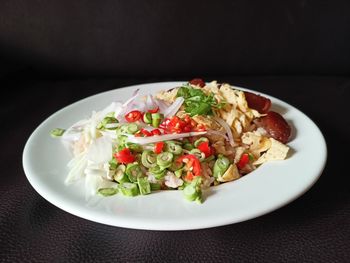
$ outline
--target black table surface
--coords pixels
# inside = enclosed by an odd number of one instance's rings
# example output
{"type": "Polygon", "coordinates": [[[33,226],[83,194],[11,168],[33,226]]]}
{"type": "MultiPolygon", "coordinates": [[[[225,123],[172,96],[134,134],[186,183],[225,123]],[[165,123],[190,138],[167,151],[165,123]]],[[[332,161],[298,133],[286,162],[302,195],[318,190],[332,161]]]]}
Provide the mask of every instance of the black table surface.
{"type": "Polygon", "coordinates": [[[248,221],[209,229],[171,232],[135,230],[109,226],[89,221],[72,215],[49,203],[34,190],[26,178],[22,166],[22,154],[25,143],[33,130],[50,115],[61,108],[87,96],[128,85],[157,81],[182,80],[187,78],[170,79],[160,78],[79,78],[37,77],[29,76],[21,77],[13,76],[0,78],[2,90],[1,109],[1,127],[0,236],[0,262],[7,262],[193,262],[350,262],[350,195],[348,180],[349,174],[347,170],[350,128],[348,101],[350,97],[350,78],[342,76],[236,76],[222,77],[217,80],[260,91],[277,97],[298,108],[314,120],[325,136],[328,148],[328,159],[324,172],[316,184],[306,193],[295,201],[276,211],[248,221]]]}

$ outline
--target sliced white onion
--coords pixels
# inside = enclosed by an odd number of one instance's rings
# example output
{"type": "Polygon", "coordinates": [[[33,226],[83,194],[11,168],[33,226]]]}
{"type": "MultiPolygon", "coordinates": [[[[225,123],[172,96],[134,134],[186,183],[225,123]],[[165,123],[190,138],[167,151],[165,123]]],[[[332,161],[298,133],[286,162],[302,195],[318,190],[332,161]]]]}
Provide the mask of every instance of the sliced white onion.
{"type": "Polygon", "coordinates": [[[137,137],[131,136],[129,135],[128,141],[133,143],[137,143],[142,145],[150,143],[153,143],[161,141],[172,140],[177,139],[202,135],[208,133],[205,131],[201,132],[191,132],[187,133],[171,134],[159,135],[148,137],[137,137]]]}
{"type": "Polygon", "coordinates": [[[61,138],[62,141],[75,141],[79,140],[80,137],[82,132],[83,132],[85,127],[89,122],[89,120],[85,119],[83,120],[81,120],[74,124],[65,131],[61,138]]]}
{"type": "Polygon", "coordinates": [[[88,150],[87,157],[88,160],[94,163],[99,164],[104,163],[108,163],[112,157],[112,142],[106,135],[95,140],[90,146],[88,150]]]}
{"type": "Polygon", "coordinates": [[[99,175],[92,173],[87,173],[85,177],[85,188],[86,198],[90,197],[91,195],[95,195],[100,188],[115,188],[119,185],[118,184],[105,179],[99,175]]]}
{"type": "Polygon", "coordinates": [[[72,159],[67,165],[70,170],[65,180],[65,184],[68,185],[73,183],[84,177],[84,171],[87,165],[88,160],[87,162],[86,153],[84,152],[80,154],[72,159]]]}
{"type": "Polygon", "coordinates": [[[164,113],[169,107],[169,105],[165,102],[161,100],[155,99],[154,100],[158,106],[161,113],[164,113]]]}
{"type": "Polygon", "coordinates": [[[178,111],[182,105],[184,101],[184,98],[182,97],[178,97],[174,102],[174,103],[169,106],[164,112],[164,116],[165,118],[169,116],[174,116],[178,111]]]}
{"type": "Polygon", "coordinates": [[[115,115],[113,116],[117,116],[123,108],[123,104],[120,102],[112,102],[111,104],[100,112],[100,121],[108,114],[112,112],[114,112],[115,115]]]}
{"type": "Polygon", "coordinates": [[[148,95],[146,99],[146,109],[148,110],[157,109],[155,108],[159,107],[155,100],[154,99],[152,95],[148,95]]]}
{"type": "Polygon", "coordinates": [[[232,132],[230,126],[222,119],[218,117],[215,117],[215,119],[225,130],[227,134],[229,141],[229,143],[232,145],[230,146],[234,146],[234,140],[232,132]]]}
{"type": "Polygon", "coordinates": [[[139,95],[138,92],[139,94],[139,89],[136,89],[133,93],[131,98],[130,98],[123,104],[123,108],[124,107],[128,106],[128,104],[134,101],[139,95]]]}
{"type": "Polygon", "coordinates": [[[121,124],[119,123],[109,123],[105,125],[105,128],[108,129],[113,129],[121,126],[121,124]]]}
{"type": "Polygon", "coordinates": [[[131,111],[131,107],[133,106],[133,102],[139,97],[139,89],[136,89],[133,93],[132,97],[129,99],[123,104],[122,105],[122,109],[116,114],[116,118],[121,122],[125,122],[124,116],[127,112],[131,111]]]}

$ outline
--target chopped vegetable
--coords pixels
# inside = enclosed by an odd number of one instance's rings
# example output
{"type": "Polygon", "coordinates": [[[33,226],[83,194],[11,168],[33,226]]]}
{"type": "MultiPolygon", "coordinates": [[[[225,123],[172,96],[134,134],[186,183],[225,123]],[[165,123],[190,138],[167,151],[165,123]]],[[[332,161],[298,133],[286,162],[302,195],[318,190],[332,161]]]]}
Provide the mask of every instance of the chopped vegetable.
{"type": "Polygon", "coordinates": [[[108,196],[120,193],[126,196],[148,195],[153,191],[170,189],[183,190],[184,197],[190,201],[202,202],[202,189],[238,179],[266,161],[286,159],[289,148],[282,143],[288,141],[291,129],[289,125],[280,114],[270,111],[270,99],[232,88],[229,84],[213,82],[207,84],[201,79],[193,79],[186,84],[168,91],[159,92],[154,98],[152,95],[140,96],[137,89],[126,103],[114,102],[102,111],[93,112],[91,118],[77,122],[66,130],[58,129],[51,130],[51,136],[56,137],[61,136],[61,140],[74,156],[68,166],[70,170],[66,182],[67,184],[84,178],[87,193],[108,196]]]}
{"type": "Polygon", "coordinates": [[[155,167],[157,164],[157,158],[155,154],[151,151],[149,150],[145,150],[142,154],[141,160],[143,165],[147,168],[155,167]]]}
{"type": "Polygon", "coordinates": [[[162,152],[164,147],[164,143],[162,140],[161,142],[157,142],[154,147],[154,153],[158,154],[162,152]]]}
{"type": "Polygon", "coordinates": [[[165,175],[166,171],[166,168],[156,165],[156,166],[150,168],[149,171],[150,173],[154,175],[157,180],[158,180],[162,179],[165,175]]]}
{"type": "Polygon", "coordinates": [[[115,195],[118,191],[118,189],[116,188],[100,188],[98,191],[98,193],[104,196],[110,196],[115,195]]]}
{"type": "Polygon", "coordinates": [[[190,201],[195,201],[199,203],[202,203],[203,199],[202,201],[201,181],[201,177],[197,176],[192,180],[192,182],[186,186],[185,187],[183,190],[183,194],[186,199],[190,201]]]}
{"type": "Polygon", "coordinates": [[[145,112],[147,113],[144,113],[143,117],[143,121],[148,124],[151,124],[152,122],[152,116],[150,112],[145,112]]]}
{"type": "Polygon", "coordinates": [[[137,196],[139,194],[139,190],[137,185],[133,183],[129,183],[127,182],[120,184],[119,188],[121,192],[124,196],[128,196],[130,197],[137,196]]]}
{"type": "Polygon", "coordinates": [[[148,112],[151,113],[155,113],[159,112],[159,107],[157,107],[153,109],[149,109],[148,112]]]}
{"type": "Polygon", "coordinates": [[[221,176],[225,173],[228,168],[230,164],[229,159],[223,156],[219,156],[219,157],[216,161],[214,165],[213,171],[213,175],[216,179],[217,178],[221,176]]]}
{"type": "Polygon", "coordinates": [[[55,138],[57,137],[61,137],[65,132],[65,130],[60,128],[56,128],[52,130],[51,129],[51,133],[50,131],[51,136],[55,138]]]}
{"type": "Polygon", "coordinates": [[[108,129],[113,130],[117,128],[118,121],[115,117],[111,116],[107,116],[97,125],[97,129],[108,129]]]}
{"type": "Polygon", "coordinates": [[[124,165],[119,165],[117,169],[116,170],[114,177],[114,180],[118,182],[119,183],[130,182],[129,178],[128,177],[125,172],[126,168],[126,166],[124,165]]]}
{"type": "Polygon", "coordinates": [[[237,162],[237,167],[240,169],[242,169],[248,164],[250,159],[248,154],[246,153],[242,154],[242,155],[238,163],[237,162]]]}
{"type": "Polygon", "coordinates": [[[121,163],[126,164],[131,163],[135,161],[135,156],[133,156],[130,150],[131,149],[125,148],[124,149],[116,153],[114,156],[119,163],[121,163]]]}
{"type": "Polygon", "coordinates": [[[165,144],[165,150],[175,155],[180,155],[182,153],[182,149],[181,145],[177,144],[173,141],[167,141],[165,144]]]}
{"type": "Polygon", "coordinates": [[[143,175],[142,169],[138,163],[132,163],[127,165],[125,172],[128,177],[131,183],[132,182],[137,182],[138,178],[142,177],[143,175]]]}
{"type": "Polygon", "coordinates": [[[174,156],[171,152],[164,152],[159,154],[158,153],[157,160],[157,165],[164,168],[167,168],[171,166],[174,156]]]}
{"type": "Polygon", "coordinates": [[[142,116],[140,111],[134,110],[136,111],[132,111],[126,114],[125,117],[126,121],[131,122],[135,122],[141,119],[141,115],[142,116]]]}
{"type": "Polygon", "coordinates": [[[161,190],[161,185],[158,183],[150,183],[151,191],[156,191],[161,190]]]}
{"type": "Polygon", "coordinates": [[[182,162],[186,163],[186,167],[189,169],[192,169],[193,175],[196,176],[200,176],[201,172],[201,168],[199,159],[194,155],[192,154],[186,154],[188,155],[184,155],[178,158],[176,161],[181,163],[182,162]]]}
{"type": "Polygon", "coordinates": [[[200,151],[204,153],[206,158],[207,158],[213,154],[213,152],[210,146],[209,145],[209,141],[204,141],[200,143],[197,147],[200,151]]]}
{"type": "Polygon", "coordinates": [[[138,178],[137,180],[138,188],[139,186],[139,191],[141,195],[145,195],[151,193],[151,187],[149,181],[148,182],[147,178],[143,177],[142,178],[138,178]]]}

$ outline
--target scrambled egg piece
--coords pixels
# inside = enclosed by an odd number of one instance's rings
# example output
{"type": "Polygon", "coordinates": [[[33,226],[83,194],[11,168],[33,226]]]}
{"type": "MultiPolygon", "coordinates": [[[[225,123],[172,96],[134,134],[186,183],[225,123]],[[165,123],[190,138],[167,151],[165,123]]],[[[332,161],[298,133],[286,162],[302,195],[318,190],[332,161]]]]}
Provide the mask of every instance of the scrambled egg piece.
{"type": "Polygon", "coordinates": [[[220,127],[218,123],[214,120],[212,116],[210,116],[196,115],[191,118],[199,124],[203,124],[206,128],[214,130],[220,130],[220,127]]]}
{"type": "Polygon", "coordinates": [[[155,98],[161,100],[162,100],[169,103],[173,103],[175,101],[178,89],[179,88],[174,88],[174,89],[167,91],[161,91],[156,94],[155,98]]]}
{"type": "Polygon", "coordinates": [[[257,160],[260,156],[261,152],[264,152],[271,148],[271,143],[270,139],[266,137],[261,135],[258,131],[253,131],[255,132],[247,132],[242,135],[242,143],[249,145],[249,148],[252,153],[257,160]]]}
{"type": "Polygon", "coordinates": [[[225,173],[221,176],[219,176],[217,180],[220,182],[226,182],[235,180],[241,177],[240,176],[240,175],[236,165],[235,164],[231,164],[225,173]]]}
{"type": "Polygon", "coordinates": [[[271,141],[271,146],[267,151],[267,152],[263,154],[260,158],[253,163],[255,165],[261,164],[268,161],[277,160],[282,160],[286,158],[289,150],[289,147],[276,140],[272,138],[268,139],[271,141]]]}

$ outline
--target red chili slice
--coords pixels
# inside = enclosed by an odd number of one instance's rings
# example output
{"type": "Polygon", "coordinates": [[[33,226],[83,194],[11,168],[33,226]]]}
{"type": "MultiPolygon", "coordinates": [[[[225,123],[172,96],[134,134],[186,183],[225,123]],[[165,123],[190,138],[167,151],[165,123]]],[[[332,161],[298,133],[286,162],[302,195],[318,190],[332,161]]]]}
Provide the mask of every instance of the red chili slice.
{"type": "Polygon", "coordinates": [[[243,169],[249,162],[249,155],[246,153],[242,154],[242,155],[238,163],[237,162],[237,166],[239,169],[243,169]]]}
{"type": "Polygon", "coordinates": [[[199,144],[197,148],[202,152],[204,153],[206,158],[210,156],[211,154],[212,156],[212,150],[210,146],[209,147],[209,142],[207,141],[205,142],[203,142],[199,144]]]}
{"type": "Polygon", "coordinates": [[[157,113],[159,111],[159,107],[154,108],[156,109],[151,109],[147,111],[150,113],[157,113]]]}
{"type": "Polygon", "coordinates": [[[151,132],[145,129],[142,129],[140,130],[142,134],[146,137],[149,137],[153,135],[151,132]]]}
{"type": "Polygon", "coordinates": [[[164,142],[157,142],[154,147],[154,153],[158,154],[162,152],[164,146],[164,142]]]}
{"type": "Polygon", "coordinates": [[[263,96],[259,95],[249,92],[244,92],[245,96],[246,99],[249,107],[256,110],[260,113],[267,113],[269,110],[271,106],[271,100],[263,96]]]}
{"type": "Polygon", "coordinates": [[[187,159],[189,160],[186,165],[186,167],[190,168],[190,167],[192,168],[192,172],[194,176],[200,176],[201,172],[201,167],[200,162],[196,156],[192,154],[188,154],[186,155],[180,156],[177,160],[177,162],[181,162],[185,159],[187,159]]]}
{"type": "Polygon", "coordinates": [[[155,129],[151,131],[152,135],[161,135],[161,131],[159,129],[155,129]]]}
{"type": "Polygon", "coordinates": [[[114,156],[119,163],[121,163],[126,164],[131,163],[135,161],[135,158],[130,151],[130,149],[126,148],[124,148],[124,149],[114,154],[114,156]]]}
{"type": "Polygon", "coordinates": [[[143,114],[139,111],[135,110],[136,111],[132,111],[126,114],[125,117],[126,121],[130,122],[134,122],[140,120],[142,115],[143,114]]]}

